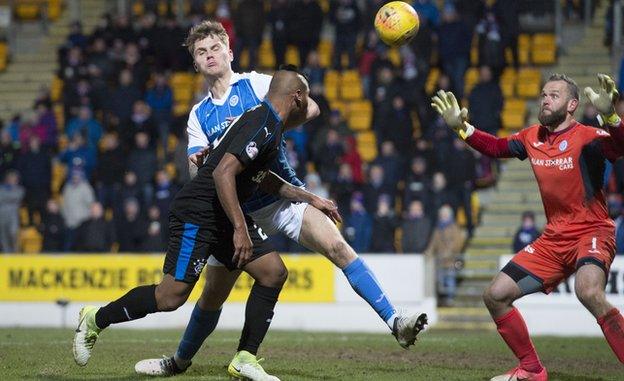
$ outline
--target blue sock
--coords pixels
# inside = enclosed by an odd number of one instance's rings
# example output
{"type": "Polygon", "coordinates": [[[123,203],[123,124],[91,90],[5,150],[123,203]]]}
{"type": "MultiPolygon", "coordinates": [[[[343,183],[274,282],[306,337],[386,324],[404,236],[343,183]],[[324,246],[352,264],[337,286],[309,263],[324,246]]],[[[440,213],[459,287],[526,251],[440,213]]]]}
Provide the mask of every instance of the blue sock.
{"type": "Polygon", "coordinates": [[[393,317],[396,313],[396,310],[382,290],[377,280],[371,270],[361,258],[356,259],[342,270],[352,287],[358,295],[368,302],[368,303],[377,313],[384,322],[392,329],[393,317]]]}
{"type": "Polygon", "coordinates": [[[190,365],[190,361],[195,355],[207,337],[213,332],[217,325],[221,313],[221,309],[214,311],[204,311],[196,304],[191,315],[191,317],[184,333],[175,356],[176,361],[181,360],[187,364],[177,364],[185,368],[190,365]]]}

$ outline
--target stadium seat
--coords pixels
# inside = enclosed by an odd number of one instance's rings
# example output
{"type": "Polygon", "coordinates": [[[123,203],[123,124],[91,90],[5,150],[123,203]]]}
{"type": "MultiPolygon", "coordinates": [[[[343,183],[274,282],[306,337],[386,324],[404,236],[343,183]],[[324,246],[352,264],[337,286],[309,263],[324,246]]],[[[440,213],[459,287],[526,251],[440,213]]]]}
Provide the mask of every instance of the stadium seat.
{"type": "Polygon", "coordinates": [[[264,39],[261,44],[259,48],[259,66],[263,68],[271,68],[271,69],[275,67],[275,59],[272,48],[272,42],[268,39],[264,39]]]}
{"type": "Polygon", "coordinates": [[[439,68],[432,68],[429,73],[427,78],[425,87],[427,94],[431,94],[436,89],[436,85],[439,78],[440,74],[441,73],[439,68]]]}
{"type": "Polygon", "coordinates": [[[144,4],[142,0],[137,0],[133,2],[131,7],[132,11],[132,14],[135,16],[142,16],[144,13],[145,9],[144,4]]]}
{"type": "Polygon", "coordinates": [[[318,49],[320,65],[323,67],[331,67],[331,62],[333,50],[333,43],[329,40],[321,40],[319,44],[318,49]]]}
{"type": "Polygon", "coordinates": [[[50,95],[52,102],[57,102],[61,100],[62,93],[63,87],[64,85],[63,80],[56,76],[55,76],[52,81],[51,87],[50,90],[50,95]]]}
{"type": "Polygon", "coordinates": [[[377,157],[376,138],[374,133],[371,131],[364,131],[366,132],[361,132],[356,135],[357,148],[358,152],[364,161],[369,162],[373,160],[377,157]]]}
{"type": "Polygon", "coordinates": [[[41,252],[43,239],[42,235],[39,233],[35,227],[27,227],[20,230],[18,236],[18,250],[23,253],[27,253],[34,254],[41,252]]]}
{"type": "Polygon", "coordinates": [[[341,77],[339,72],[335,70],[327,70],[324,77],[324,85],[327,86],[335,86],[339,84],[340,82],[341,77]]]}
{"type": "Polygon", "coordinates": [[[400,52],[398,48],[390,48],[388,52],[388,58],[395,66],[396,67],[400,67],[401,65],[401,57],[400,52]]]}
{"type": "Polygon", "coordinates": [[[62,184],[65,181],[67,169],[65,165],[57,161],[52,161],[52,169],[51,190],[53,195],[57,195],[60,193],[62,184]]]}
{"type": "Polygon", "coordinates": [[[532,62],[535,64],[545,65],[554,64],[556,61],[556,39],[554,34],[546,33],[538,33],[533,36],[532,41],[531,54],[532,58],[532,62]]]}
{"type": "Polygon", "coordinates": [[[464,92],[465,94],[469,94],[478,81],[479,74],[478,72],[478,68],[472,67],[466,71],[464,78],[464,92]]]}
{"type": "Polygon", "coordinates": [[[502,119],[503,127],[507,130],[518,130],[524,127],[526,118],[526,114],[527,110],[526,101],[522,99],[509,99],[505,101],[504,107],[502,113],[502,119]]]}
{"type": "Polygon", "coordinates": [[[62,0],[48,0],[47,11],[47,16],[49,20],[54,21],[59,20],[57,19],[61,16],[62,10],[62,0]]]}
{"type": "Polygon", "coordinates": [[[289,45],[287,48],[286,52],[285,59],[286,64],[290,64],[298,66],[301,66],[301,63],[299,61],[299,55],[297,46],[289,45]]]}
{"type": "Polygon", "coordinates": [[[0,42],[0,71],[1,71],[5,70],[8,62],[8,46],[5,42],[0,42]]]}
{"type": "Polygon", "coordinates": [[[361,83],[361,79],[358,71],[356,70],[346,70],[342,73],[341,80],[344,83],[351,83],[349,84],[357,83],[357,84],[361,83]]]}
{"type": "Polygon", "coordinates": [[[327,99],[331,102],[337,100],[338,98],[338,83],[331,85],[326,85],[325,88],[325,95],[327,99]]]}
{"type": "Polygon", "coordinates": [[[174,116],[179,117],[184,116],[188,114],[191,108],[189,104],[187,103],[175,103],[173,108],[173,112],[174,116]]]}
{"type": "Polygon", "coordinates": [[[370,129],[372,121],[372,118],[370,114],[357,113],[351,112],[348,119],[348,124],[351,130],[356,131],[366,131],[370,129]]]}
{"type": "Polygon", "coordinates": [[[40,14],[40,5],[41,5],[39,1],[27,0],[26,1],[22,0],[15,4],[15,14],[18,19],[25,20],[34,20],[38,18],[40,14]]]}
{"type": "Polygon", "coordinates": [[[333,100],[335,101],[330,102],[330,107],[332,110],[336,110],[340,112],[340,115],[344,118],[348,118],[350,110],[349,104],[343,101],[337,100],[333,100]]]}
{"type": "Polygon", "coordinates": [[[360,82],[352,83],[342,82],[341,85],[340,91],[342,99],[347,100],[359,100],[363,98],[363,90],[360,82]]]}
{"type": "Polygon", "coordinates": [[[540,94],[541,80],[541,75],[539,70],[530,68],[524,68],[519,70],[518,74],[517,83],[517,95],[522,97],[531,98],[536,97],[540,94]]]}
{"type": "Polygon", "coordinates": [[[30,220],[28,210],[25,206],[19,208],[19,218],[20,226],[29,226],[30,224],[30,220]]]}
{"type": "Polygon", "coordinates": [[[64,129],[65,123],[64,111],[64,107],[63,104],[59,103],[52,105],[52,107],[56,120],[58,129],[61,133],[64,129]]]}

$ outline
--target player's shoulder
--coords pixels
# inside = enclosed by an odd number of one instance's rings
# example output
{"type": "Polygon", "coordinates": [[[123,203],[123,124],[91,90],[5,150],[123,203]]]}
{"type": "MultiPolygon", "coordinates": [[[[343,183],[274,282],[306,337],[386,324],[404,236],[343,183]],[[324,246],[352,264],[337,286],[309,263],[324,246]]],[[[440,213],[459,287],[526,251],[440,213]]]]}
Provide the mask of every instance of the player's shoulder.
{"type": "Polygon", "coordinates": [[[610,133],[604,129],[582,124],[577,122],[574,128],[579,132],[583,137],[591,139],[606,137],[610,137],[610,133]]]}
{"type": "Polygon", "coordinates": [[[235,73],[236,77],[237,75],[238,80],[248,80],[253,83],[256,82],[270,82],[272,78],[272,76],[267,74],[260,73],[255,71],[251,71],[249,72],[235,73]]]}
{"type": "Polygon", "coordinates": [[[518,131],[511,135],[511,138],[520,139],[524,139],[527,137],[537,137],[538,134],[541,126],[538,124],[534,124],[526,127],[518,131]]]}

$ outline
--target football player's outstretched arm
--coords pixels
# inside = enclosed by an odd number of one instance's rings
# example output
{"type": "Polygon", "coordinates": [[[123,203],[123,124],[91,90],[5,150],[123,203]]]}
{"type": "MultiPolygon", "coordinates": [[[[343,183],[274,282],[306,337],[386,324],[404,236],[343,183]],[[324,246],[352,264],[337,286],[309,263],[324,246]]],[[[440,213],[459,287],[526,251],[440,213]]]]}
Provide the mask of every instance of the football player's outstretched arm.
{"type": "Polygon", "coordinates": [[[600,114],[600,123],[607,128],[613,140],[620,148],[620,150],[624,150],[624,128],[620,116],[616,113],[615,106],[619,98],[619,93],[616,88],[615,82],[608,75],[602,74],[597,74],[600,87],[597,92],[590,87],[585,87],[584,93],[600,114]]]}
{"type": "Polygon", "coordinates": [[[226,152],[223,157],[213,172],[213,176],[219,200],[226,214],[234,228],[234,234],[233,239],[235,252],[233,258],[233,263],[236,263],[239,268],[246,264],[251,257],[252,251],[252,242],[249,235],[244,215],[241,208],[236,189],[236,176],[243,171],[244,167],[235,155],[226,152]]]}
{"type": "Polygon", "coordinates": [[[318,196],[308,191],[303,188],[294,186],[283,179],[273,172],[269,172],[264,178],[259,186],[264,192],[275,195],[288,200],[296,202],[306,202],[319,210],[328,216],[334,223],[343,221],[334,202],[330,200],[318,196]]]}
{"type": "Polygon", "coordinates": [[[473,148],[485,155],[497,158],[505,158],[523,156],[513,151],[509,148],[509,139],[497,137],[477,129],[467,122],[468,110],[465,108],[460,108],[456,98],[452,92],[447,92],[440,90],[432,99],[431,105],[434,109],[443,119],[448,126],[456,132],[458,136],[473,148]]]}

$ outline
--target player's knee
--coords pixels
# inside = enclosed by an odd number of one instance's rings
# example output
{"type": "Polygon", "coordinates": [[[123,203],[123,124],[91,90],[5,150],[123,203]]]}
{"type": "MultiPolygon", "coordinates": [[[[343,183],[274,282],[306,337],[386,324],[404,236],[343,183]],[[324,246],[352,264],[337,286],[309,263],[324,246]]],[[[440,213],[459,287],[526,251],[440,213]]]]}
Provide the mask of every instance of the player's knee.
{"type": "Polygon", "coordinates": [[[174,311],[185,303],[187,299],[187,295],[165,294],[160,297],[157,296],[157,305],[159,310],[165,312],[170,311],[174,311]]]}
{"type": "Polygon", "coordinates": [[[494,284],[489,286],[484,292],[482,297],[485,304],[490,309],[499,307],[511,304],[513,301],[511,295],[504,290],[500,287],[498,287],[494,284]]]}
{"type": "Polygon", "coordinates": [[[342,264],[346,265],[348,263],[352,260],[350,253],[349,246],[346,242],[342,237],[337,237],[330,242],[328,246],[328,254],[331,259],[338,265],[342,264]]]}
{"type": "Polygon", "coordinates": [[[599,301],[604,297],[604,290],[598,287],[584,287],[580,288],[577,288],[576,291],[577,298],[585,305],[593,305],[599,301]]]}
{"type": "Polygon", "coordinates": [[[275,287],[281,287],[285,284],[288,277],[288,271],[286,267],[282,266],[282,267],[278,269],[275,273],[274,277],[275,287]]]}

